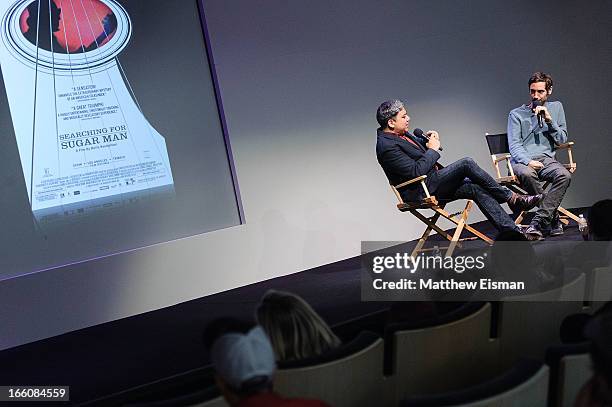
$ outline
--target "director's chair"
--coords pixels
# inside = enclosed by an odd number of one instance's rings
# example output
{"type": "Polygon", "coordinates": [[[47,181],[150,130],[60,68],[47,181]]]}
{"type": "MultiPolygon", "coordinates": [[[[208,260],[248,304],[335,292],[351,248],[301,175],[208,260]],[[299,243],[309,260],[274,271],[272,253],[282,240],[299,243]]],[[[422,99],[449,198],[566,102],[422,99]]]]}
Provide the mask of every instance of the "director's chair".
{"type": "Polygon", "coordinates": [[[442,203],[438,202],[435,196],[430,195],[429,191],[425,183],[426,175],[423,175],[391,187],[399,202],[396,207],[402,212],[409,212],[428,226],[425,230],[411,254],[414,258],[419,252],[430,250],[431,249],[422,249],[433,229],[450,242],[446,251],[445,256],[451,256],[457,246],[461,241],[481,239],[490,245],[493,244],[493,240],[480,232],[473,227],[467,224],[468,216],[474,202],[468,199],[464,209],[456,213],[450,213],[443,209],[448,201],[442,203]],[[404,202],[399,192],[400,189],[419,181],[425,193],[425,198],[420,202],[408,203],[404,202]],[[452,236],[435,224],[442,217],[457,225],[452,236]],[[419,210],[428,209],[433,211],[434,213],[431,217],[427,217],[420,213],[419,210]],[[460,238],[461,234],[464,229],[472,233],[475,237],[460,238]]]}
{"type": "MultiPolygon", "coordinates": [[[[510,161],[511,155],[509,152],[509,145],[506,133],[496,134],[491,134],[485,133],[485,136],[491,156],[493,167],[495,171],[497,182],[520,194],[527,194],[528,192],[520,188],[520,182],[518,178],[514,173],[510,161]],[[501,161],[506,161],[507,171],[508,175],[504,176],[501,175],[500,164],[501,161]]],[[[568,163],[563,163],[563,165],[572,175],[575,171],[577,166],[573,160],[572,147],[575,143],[571,141],[555,147],[555,151],[566,150],[568,157],[568,163]]],[[[568,225],[570,218],[579,224],[579,217],[560,206],[557,209],[560,214],[560,220],[564,225],[568,225]]],[[[521,211],[514,222],[518,225],[522,222],[525,211],[521,211]]],[[[547,181],[541,186],[545,191],[551,183],[547,181]]]]}

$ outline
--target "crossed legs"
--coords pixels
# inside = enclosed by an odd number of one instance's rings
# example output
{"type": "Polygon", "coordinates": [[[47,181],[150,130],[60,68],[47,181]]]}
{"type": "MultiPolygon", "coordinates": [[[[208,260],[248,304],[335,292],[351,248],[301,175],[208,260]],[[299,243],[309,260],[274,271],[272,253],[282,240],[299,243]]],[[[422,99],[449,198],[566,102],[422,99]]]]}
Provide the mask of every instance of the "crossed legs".
{"type": "Polygon", "coordinates": [[[530,194],[540,194],[544,192],[542,186],[544,182],[551,182],[551,187],[540,204],[532,222],[537,223],[543,228],[549,228],[559,206],[571,181],[571,174],[562,164],[550,157],[542,156],[534,159],[543,163],[544,167],[540,170],[536,170],[524,164],[514,163],[512,165],[515,174],[518,178],[521,186],[530,194]]]}
{"type": "Polygon", "coordinates": [[[480,168],[472,158],[463,158],[438,171],[438,186],[433,192],[436,197],[443,200],[470,199],[474,200],[487,219],[499,230],[517,230],[518,228],[510,217],[499,204],[507,202],[512,198],[512,192],[508,189],[499,185],[487,172],[480,168]]]}

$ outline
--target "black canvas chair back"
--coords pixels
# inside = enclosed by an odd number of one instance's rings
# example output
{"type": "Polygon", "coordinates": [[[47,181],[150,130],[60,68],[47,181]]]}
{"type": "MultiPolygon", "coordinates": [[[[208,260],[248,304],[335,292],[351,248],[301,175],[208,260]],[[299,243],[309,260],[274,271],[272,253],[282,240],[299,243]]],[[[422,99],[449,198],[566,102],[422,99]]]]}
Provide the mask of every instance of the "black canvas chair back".
{"type": "Polygon", "coordinates": [[[486,138],[490,154],[500,154],[509,153],[509,146],[506,132],[499,134],[488,134],[485,136],[486,138]]]}

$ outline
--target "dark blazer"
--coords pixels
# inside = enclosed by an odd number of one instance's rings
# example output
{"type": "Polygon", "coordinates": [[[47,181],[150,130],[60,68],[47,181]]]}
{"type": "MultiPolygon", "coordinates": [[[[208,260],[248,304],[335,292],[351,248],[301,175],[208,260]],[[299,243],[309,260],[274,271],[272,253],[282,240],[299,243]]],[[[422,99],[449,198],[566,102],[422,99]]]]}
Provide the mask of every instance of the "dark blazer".
{"type": "MultiPolygon", "coordinates": [[[[415,138],[412,134],[408,133],[407,136],[417,143],[423,148],[420,148],[405,140],[393,134],[383,132],[381,129],[378,129],[376,151],[378,161],[382,167],[391,185],[396,185],[422,175],[427,175],[426,184],[431,193],[437,189],[438,181],[436,166],[436,162],[440,158],[440,154],[435,150],[427,148],[415,138]]],[[[417,202],[422,200],[425,196],[423,189],[419,183],[413,183],[399,190],[402,197],[406,202],[417,202]]]]}

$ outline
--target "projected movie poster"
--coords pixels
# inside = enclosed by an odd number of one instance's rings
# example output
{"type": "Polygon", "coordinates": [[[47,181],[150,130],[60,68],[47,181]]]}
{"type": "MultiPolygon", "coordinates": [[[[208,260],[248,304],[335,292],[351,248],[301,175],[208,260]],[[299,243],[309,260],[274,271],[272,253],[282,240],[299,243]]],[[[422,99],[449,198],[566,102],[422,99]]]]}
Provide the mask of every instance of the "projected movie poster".
{"type": "Polygon", "coordinates": [[[0,0],[1,32],[0,61],[26,187],[33,213],[46,213],[49,209],[110,198],[116,195],[172,187],[173,179],[165,139],[149,123],[142,113],[117,57],[131,40],[131,18],[120,4],[112,0],[0,0]]]}

